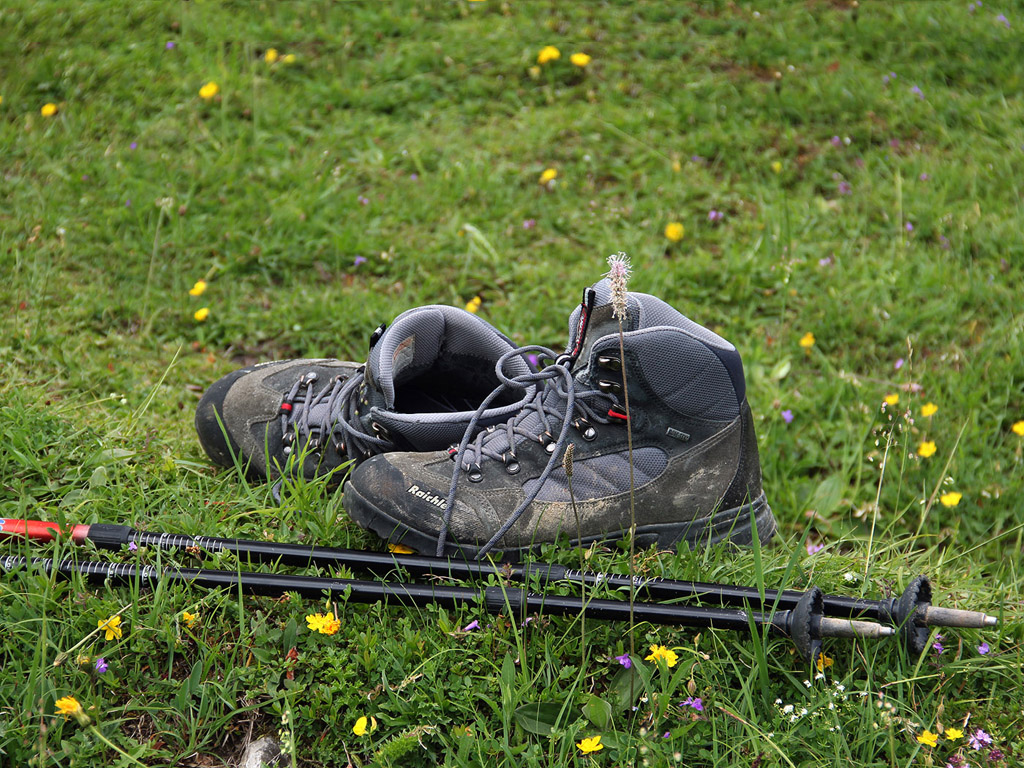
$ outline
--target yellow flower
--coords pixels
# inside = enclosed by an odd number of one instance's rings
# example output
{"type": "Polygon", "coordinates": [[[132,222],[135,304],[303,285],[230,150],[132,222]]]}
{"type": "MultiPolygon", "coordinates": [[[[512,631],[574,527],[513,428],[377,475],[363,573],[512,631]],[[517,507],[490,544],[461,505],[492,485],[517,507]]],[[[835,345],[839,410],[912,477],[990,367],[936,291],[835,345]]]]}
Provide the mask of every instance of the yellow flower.
{"type": "Polygon", "coordinates": [[[198,297],[204,293],[208,286],[207,282],[205,280],[199,279],[189,291],[190,296],[198,297]]]}
{"type": "Polygon", "coordinates": [[[934,441],[922,441],[918,448],[918,454],[924,458],[928,458],[935,454],[937,449],[934,441]]]}
{"type": "Polygon", "coordinates": [[[411,548],[402,544],[387,543],[387,548],[389,552],[397,554],[414,554],[415,551],[411,548]]]}
{"type": "Polygon", "coordinates": [[[940,502],[947,507],[954,507],[958,505],[962,498],[962,494],[958,492],[949,492],[940,496],[940,502]]]}
{"type": "Polygon", "coordinates": [[[542,185],[546,185],[552,181],[557,177],[558,173],[556,169],[552,168],[548,168],[544,170],[539,178],[539,183],[542,185]]]}
{"type": "Polygon", "coordinates": [[[105,640],[109,641],[113,639],[121,640],[123,633],[121,626],[121,617],[118,615],[114,615],[105,620],[98,620],[97,625],[98,629],[105,631],[105,640]]]}
{"type": "Polygon", "coordinates": [[[592,59],[592,57],[583,52],[578,52],[571,55],[570,58],[571,63],[578,67],[583,68],[587,66],[592,59]]]}
{"type": "Polygon", "coordinates": [[[674,172],[681,172],[682,168],[681,162],[676,158],[672,163],[671,167],[674,172]]]}
{"type": "Polygon", "coordinates": [[[888,406],[894,406],[898,404],[899,400],[899,396],[896,392],[885,396],[884,401],[888,406]]]}
{"type": "Polygon", "coordinates": [[[816,338],[812,332],[808,332],[803,335],[799,341],[799,344],[802,348],[807,349],[811,348],[816,342],[816,338]]]}
{"type": "Polygon", "coordinates": [[[673,242],[678,242],[683,239],[685,232],[685,228],[683,224],[679,222],[671,222],[666,225],[664,232],[666,238],[673,242]]]}
{"type": "Polygon", "coordinates": [[[560,52],[558,48],[549,45],[542,48],[537,57],[537,63],[542,65],[552,61],[560,59],[560,52]]]}
{"type": "Polygon", "coordinates": [[[352,730],[355,735],[362,736],[368,732],[372,732],[376,730],[378,725],[376,719],[373,717],[360,716],[357,720],[355,725],[352,730]]]}
{"type": "Polygon", "coordinates": [[[477,295],[472,299],[464,306],[466,311],[474,314],[478,312],[481,306],[482,302],[481,297],[477,295]]]}
{"type": "Polygon", "coordinates": [[[539,78],[541,73],[541,68],[535,65],[528,68],[528,73],[531,78],[535,80],[539,78]]]}
{"type": "Polygon", "coordinates": [[[825,668],[833,666],[834,660],[823,653],[818,656],[816,663],[817,668],[819,672],[823,672],[825,668]]]}
{"type": "Polygon", "coordinates": [[[267,63],[272,64],[278,60],[279,56],[278,50],[274,48],[270,48],[265,51],[264,57],[267,63]]]}
{"type": "Polygon", "coordinates": [[[305,616],[307,625],[310,630],[316,632],[320,632],[325,622],[325,618],[323,614],[318,613],[312,614],[305,616]]]}
{"type": "Polygon", "coordinates": [[[83,708],[76,698],[72,696],[66,696],[56,700],[56,714],[67,716],[75,716],[83,712],[83,708]]]}
{"type": "Polygon", "coordinates": [[[182,618],[188,628],[194,628],[198,622],[199,618],[198,614],[193,614],[186,611],[182,613],[182,618]]]}
{"type": "Polygon", "coordinates": [[[777,160],[772,162],[770,166],[773,172],[780,175],[782,168],[782,163],[777,160]]]}
{"type": "Polygon", "coordinates": [[[210,311],[208,307],[203,307],[194,312],[194,319],[198,322],[204,322],[209,317],[210,311]]]}
{"type": "Polygon", "coordinates": [[[208,101],[214,98],[219,92],[219,87],[215,81],[209,81],[199,89],[199,94],[201,98],[208,101]]]}
{"type": "Polygon", "coordinates": [[[678,660],[678,656],[675,652],[663,645],[651,645],[650,648],[651,653],[644,660],[656,661],[663,658],[669,668],[675,666],[678,660]]]}
{"type": "Polygon", "coordinates": [[[930,402],[921,407],[921,416],[927,418],[933,416],[937,412],[938,408],[934,403],[930,402]]]}
{"type": "Polygon", "coordinates": [[[932,747],[936,747],[938,735],[927,730],[926,730],[917,737],[917,741],[922,744],[932,747]]]}
{"type": "Polygon", "coordinates": [[[320,634],[331,635],[337,633],[340,629],[340,620],[336,618],[332,612],[328,612],[324,617],[323,624],[319,630],[320,634]]]}
{"type": "Polygon", "coordinates": [[[52,103],[47,103],[40,109],[42,117],[51,117],[57,113],[58,109],[56,104],[52,103]]]}
{"type": "Polygon", "coordinates": [[[1014,433],[1019,436],[1024,436],[1024,420],[1022,420],[1014,423],[1011,428],[1014,433]]]}
{"type": "Polygon", "coordinates": [[[944,733],[945,738],[949,741],[955,741],[963,737],[964,732],[960,729],[954,728],[947,728],[944,733]]]}
{"type": "Polygon", "coordinates": [[[602,750],[604,746],[601,742],[601,736],[598,735],[593,737],[583,739],[576,745],[583,754],[588,754],[602,750]]]}

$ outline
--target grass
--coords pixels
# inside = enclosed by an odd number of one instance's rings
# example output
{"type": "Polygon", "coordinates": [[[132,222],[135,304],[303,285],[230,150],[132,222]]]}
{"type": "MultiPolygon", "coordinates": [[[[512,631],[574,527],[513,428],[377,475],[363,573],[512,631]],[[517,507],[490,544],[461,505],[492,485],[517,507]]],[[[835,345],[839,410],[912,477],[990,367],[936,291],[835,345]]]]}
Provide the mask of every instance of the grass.
{"type": "MultiPolygon", "coordinates": [[[[775,545],[756,551],[637,552],[639,573],[876,596],[897,595],[916,573],[931,575],[938,603],[1000,615],[1000,628],[943,632],[942,650],[911,659],[896,642],[828,642],[826,679],[817,681],[781,638],[638,626],[635,646],[668,645],[679,655],[675,668],[638,661],[628,673],[613,658],[629,649],[622,625],[541,617],[526,625],[477,610],[317,604],[193,589],[126,589],[20,571],[0,580],[0,764],[35,765],[226,765],[252,735],[279,736],[295,764],[464,765],[942,765],[961,752],[974,765],[1016,765],[1022,757],[1022,440],[1011,427],[1024,418],[1022,294],[1024,290],[1024,70],[1019,3],[593,3],[114,3],[15,0],[0,10],[0,40],[9,65],[0,76],[0,266],[0,517],[118,523],[158,530],[380,548],[317,483],[299,488],[277,509],[267,488],[208,466],[190,427],[201,389],[239,364],[294,355],[364,360],[369,332],[412,305],[480,301],[479,314],[522,342],[564,345],[568,314],[613,252],[627,251],[636,270],[630,288],[656,294],[735,343],[743,355],[767,490],[782,529],[775,545]],[[333,609],[343,622],[337,635],[310,634],[303,617],[333,609]],[[90,726],[54,714],[56,700],[70,694],[83,704],[90,726]],[[105,641],[96,624],[122,609],[123,637],[105,641]],[[977,727],[989,733],[1002,757],[966,745],[977,727]],[[539,49],[552,43],[562,57],[531,73],[539,49]],[[576,744],[600,733],[605,748],[586,757],[576,744]],[[359,716],[375,716],[378,729],[352,733],[359,716]],[[686,227],[677,244],[663,236],[670,221],[686,227]],[[568,62],[577,49],[594,57],[585,70],[568,62]],[[918,741],[924,730],[943,732],[934,748],[918,741]],[[559,173],[550,189],[537,183],[546,167],[559,173]],[[213,80],[220,94],[207,102],[197,92],[213,80]],[[202,277],[210,286],[200,298],[187,292],[202,277]],[[955,508],[939,501],[950,490],[963,494],[955,508]],[[700,697],[703,711],[678,703],[700,697]]],[[[598,550],[591,567],[628,573],[628,548],[598,550]]],[[[1,554],[70,555],[62,541],[45,548],[4,540],[1,554]]],[[[123,552],[114,559],[191,565],[191,557],[123,552]]],[[[574,565],[579,553],[551,546],[543,557],[574,565]]]]}

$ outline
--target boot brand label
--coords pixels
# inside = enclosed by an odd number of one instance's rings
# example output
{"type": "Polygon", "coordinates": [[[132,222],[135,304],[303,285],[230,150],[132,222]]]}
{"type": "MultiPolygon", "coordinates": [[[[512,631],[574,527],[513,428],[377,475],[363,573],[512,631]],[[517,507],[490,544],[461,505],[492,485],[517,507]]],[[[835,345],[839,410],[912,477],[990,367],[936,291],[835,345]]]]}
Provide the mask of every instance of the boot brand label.
{"type": "Polygon", "coordinates": [[[447,508],[447,500],[429,491],[421,489],[415,484],[407,488],[407,493],[411,494],[443,510],[447,508]]]}
{"type": "Polygon", "coordinates": [[[676,439],[682,442],[688,442],[690,438],[689,434],[680,430],[670,427],[667,430],[667,435],[676,439]]]}

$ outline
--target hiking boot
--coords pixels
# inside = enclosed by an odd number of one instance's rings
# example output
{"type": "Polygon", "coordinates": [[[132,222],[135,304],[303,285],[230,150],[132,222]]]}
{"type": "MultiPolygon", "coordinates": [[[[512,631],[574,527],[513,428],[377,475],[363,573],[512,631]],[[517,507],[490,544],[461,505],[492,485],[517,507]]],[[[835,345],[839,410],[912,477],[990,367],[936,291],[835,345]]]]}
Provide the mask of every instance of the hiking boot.
{"type": "Polygon", "coordinates": [[[762,489],[758,452],[740,358],[732,344],[691,321],[657,297],[629,292],[620,354],[619,321],[613,317],[609,283],[604,281],[591,288],[570,320],[570,345],[564,356],[536,346],[518,350],[557,360],[537,373],[517,377],[512,386],[538,385],[517,414],[505,423],[464,439],[449,451],[388,453],[373,457],[354,470],[345,490],[344,506],[354,520],[392,542],[404,544],[422,553],[482,557],[494,548],[512,557],[564,535],[575,545],[626,537],[631,526],[631,480],[638,547],[710,544],[728,539],[741,544],[770,540],[777,526],[762,489]],[[563,454],[571,444],[573,455],[568,477],[563,454]],[[632,470],[626,425],[632,428],[632,470]]]}
{"type": "MultiPolygon", "coordinates": [[[[329,359],[308,359],[261,363],[229,373],[211,386],[199,403],[194,421],[201,445],[215,463],[226,466],[242,465],[251,478],[275,478],[283,475],[310,478],[332,474],[350,459],[360,461],[383,451],[406,450],[423,451],[441,448],[462,437],[482,402],[500,383],[494,371],[499,358],[516,349],[510,340],[483,320],[463,310],[445,306],[427,306],[403,312],[390,327],[381,326],[373,335],[366,365],[329,359]]],[[[512,393],[501,393],[476,420],[482,426],[507,419],[522,406],[512,393]]],[[[516,355],[504,365],[514,375],[530,374],[530,366],[516,355]]]]}

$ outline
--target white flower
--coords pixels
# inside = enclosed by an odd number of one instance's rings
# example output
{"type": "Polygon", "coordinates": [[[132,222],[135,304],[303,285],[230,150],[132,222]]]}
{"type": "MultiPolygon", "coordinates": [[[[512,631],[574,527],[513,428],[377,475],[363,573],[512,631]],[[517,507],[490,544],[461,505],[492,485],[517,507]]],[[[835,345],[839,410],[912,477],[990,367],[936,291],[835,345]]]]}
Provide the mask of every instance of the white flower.
{"type": "Polygon", "coordinates": [[[627,297],[627,285],[631,272],[629,260],[625,253],[620,251],[619,253],[608,257],[609,270],[607,276],[611,284],[611,300],[613,308],[613,316],[621,320],[626,319],[627,297]]]}

